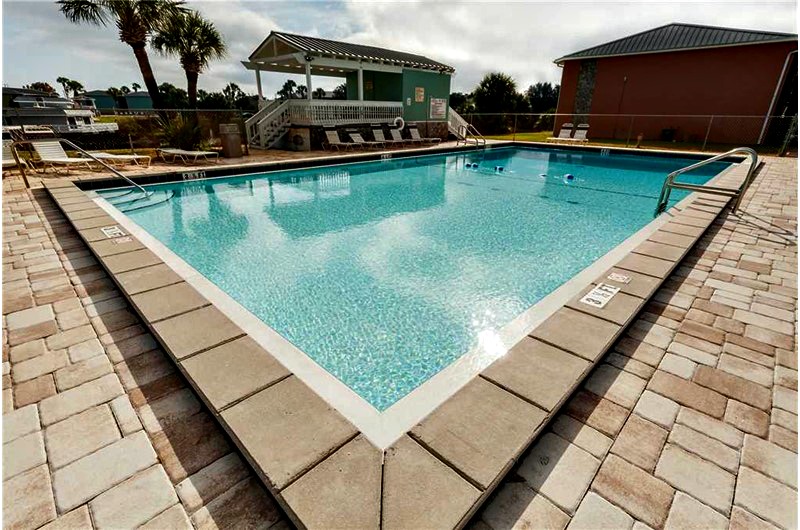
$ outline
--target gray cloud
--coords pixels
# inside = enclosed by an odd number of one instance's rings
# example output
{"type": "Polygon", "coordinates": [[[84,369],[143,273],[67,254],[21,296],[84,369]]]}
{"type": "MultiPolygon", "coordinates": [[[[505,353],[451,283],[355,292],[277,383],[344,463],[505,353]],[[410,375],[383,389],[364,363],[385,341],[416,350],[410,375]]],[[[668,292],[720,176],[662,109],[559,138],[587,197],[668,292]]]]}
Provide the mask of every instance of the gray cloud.
{"type": "MultiPolygon", "coordinates": [[[[200,78],[200,89],[217,90],[234,81],[248,92],[255,92],[255,77],[240,64],[273,28],[420,53],[456,67],[452,90],[470,91],[486,72],[501,70],[514,76],[521,90],[537,81],[559,82],[561,70],[551,62],[561,55],[673,21],[780,31],[795,32],[795,2],[627,2],[592,2],[570,3],[530,2],[370,2],[352,0],[341,2],[272,2],[237,0],[221,1],[192,1],[190,5],[215,22],[229,44],[229,57],[213,64],[200,78]]],[[[7,0],[3,2],[3,83],[13,87],[41,79],[55,85],[55,78],[62,75],[82,81],[88,90],[142,81],[130,48],[118,40],[115,29],[70,24],[52,2],[7,0]]],[[[175,59],[161,57],[152,51],[150,56],[158,81],[184,86],[186,80],[175,59]]],[[[281,74],[264,74],[265,92],[272,95],[287,77],[281,74]]],[[[330,89],[342,80],[331,78],[314,78],[314,85],[330,89]]],[[[301,76],[294,77],[299,84],[305,81],[301,76]]]]}

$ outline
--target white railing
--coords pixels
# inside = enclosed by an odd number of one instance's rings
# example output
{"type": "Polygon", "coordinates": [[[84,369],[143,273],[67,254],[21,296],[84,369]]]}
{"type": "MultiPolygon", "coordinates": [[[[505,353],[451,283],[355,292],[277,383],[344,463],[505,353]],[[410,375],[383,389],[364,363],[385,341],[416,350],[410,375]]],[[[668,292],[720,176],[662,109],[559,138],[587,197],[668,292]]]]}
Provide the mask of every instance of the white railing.
{"type": "Polygon", "coordinates": [[[274,110],[280,104],[280,100],[271,100],[273,101],[268,101],[252,116],[245,121],[245,130],[247,135],[248,143],[252,143],[253,141],[257,141],[258,129],[258,124],[274,110]]]}
{"type": "Polygon", "coordinates": [[[462,117],[453,109],[449,107],[448,114],[448,127],[449,131],[458,137],[462,132],[468,128],[468,122],[462,117]]]}
{"type": "Polygon", "coordinates": [[[94,123],[92,124],[87,124],[67,125],[61,124],[49,125],[53,130],[60,133],[83,132],[89,133],[110,132],[116,132],[119,128],[118,123],[94,123]]]}
{"type": "Polygon", "coordinates": [[[398,117],[403,117],[403,102],[367,101],[339,100],[290,100],[291,115],[290,119],[292,124],[301,125],[342,125],[362,123],[376,123],[391,122],[398,117]]]}
{"type": "Polygon", "coordinates": [[[278,105],[272,108],[271,112],[266,117],[259,121],[257,126],[258,132],[258,139],[257,143],[264,148],[270,148],[282,135],[288,127],[290,120],[290,101],[279,101],[278,105]]]}

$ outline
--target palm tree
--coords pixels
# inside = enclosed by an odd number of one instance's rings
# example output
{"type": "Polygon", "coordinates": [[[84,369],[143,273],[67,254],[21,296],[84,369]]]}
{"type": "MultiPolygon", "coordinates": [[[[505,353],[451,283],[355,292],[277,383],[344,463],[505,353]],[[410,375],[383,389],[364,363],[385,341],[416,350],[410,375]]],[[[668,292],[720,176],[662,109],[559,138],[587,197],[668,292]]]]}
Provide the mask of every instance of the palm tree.
{"type": "Polygon", "coordinates": [[[224,57],[226,53],[226,46],[222,36],[212,23],[202,17],[199,13],[191,11],[171,16],[153,38],[152,43],[153,47],[164,55],[177,56],[186,75],[189,105],[193,108],[197,108],[197,83],[199,74],[206,69],[210,61],[224,57]]]}
{"type": "Polygon", "coordinates": [[[72,23],[86,23],[104,27],[113,22],[117,26],[120,40],[131,47],[136,58],[146,87],[155,108],[161,108],[158,86],[150,64],[146,48],[148,38],[159,29],[164,20],[177,13],[186,11],[181,0],[57,0],[61,11],[72,23]]]}
{"type": "Polygon", "coordinates": [[[141,86],[139,83],[135,82],[134,82],[131,84],[131,89],[135,92],[140,90],[141,86]]]}
{"type": "Polygon", "coordinates": [[[68,86],[71,80],[69,78],[62,76],[61,76],[56,79],[57,83],[61,85],[64,92],[64,97],[69,97],[69,86],[68,86]]]}
{"type": "Polygon", "coordinates": [[[84,86],[79,81],[73,80],[68,80],[66,87],[72,91],[74,98],[80,93],[84,91],[84,86]]]}
{"type": "Polygon", "coordinates": [[[316,99],[324,99],[326,95],[326,92],[323,88],[319,87],[319,88],[315,89],[313,93],[313,97],[316,99]]]}

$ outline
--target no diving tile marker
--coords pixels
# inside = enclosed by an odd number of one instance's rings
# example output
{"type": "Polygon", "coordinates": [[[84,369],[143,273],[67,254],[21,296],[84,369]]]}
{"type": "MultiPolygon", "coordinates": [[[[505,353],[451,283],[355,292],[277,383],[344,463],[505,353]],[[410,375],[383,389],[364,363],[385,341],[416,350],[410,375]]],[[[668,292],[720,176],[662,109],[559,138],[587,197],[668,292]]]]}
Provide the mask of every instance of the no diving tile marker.
{"type": "Polygon", "coordinates": [[[607,277],[607,279],[620,283],[626,284],[630,283],[631,279],[630,276],[624,275],[619,273],[611,272],[607,277]]]}
{"type": "Polygon", "coordinates": [[[125,236],[126,234],[119,226],[115,225],[103,227],[99,230],[109,239],[119,237],[125,236]]]}
{"type": "Polygon", "coordinates": [[[592,306],[601,310],[620,290],[620,288],[605,284],[599,284],[580,299],[580,302],[592,306]]]}

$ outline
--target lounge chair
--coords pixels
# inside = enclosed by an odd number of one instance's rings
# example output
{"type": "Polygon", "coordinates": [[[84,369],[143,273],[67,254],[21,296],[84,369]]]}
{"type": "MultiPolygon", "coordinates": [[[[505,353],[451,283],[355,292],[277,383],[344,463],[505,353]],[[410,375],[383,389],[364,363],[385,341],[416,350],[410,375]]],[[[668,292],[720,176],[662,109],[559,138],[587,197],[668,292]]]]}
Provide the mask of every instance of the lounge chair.
{"type": "Polygon", "coordinates": [[[419,143],[411,139],[407,139],[403,138],[399,129],[395,128],[391,128],[390,133],[394,142],[397,143],[407,144],[410,143],[419,143]]]}
{"type": "MultiPolygon", "coordinates": [[[[18,164],[12,152],[12,148],[13,140],[3,140],[2,145],[2,167],[11,166],[17,166],[18,164]]],[[[27,167],[26,161],[20,158],[19,161],[20,166],[27,167]]]]}
{"type": "Polygon", "coordinates": [[[418,129],[414,126],[408,126],[409,133],[413,141],[421,143],[439,143],[441,140],[441,138],[424,138],[420,136],[418,129]]]}
{"type": "Polygon", "coordinates": [[[145,161],[147,167],[149,167],[151,162],[151,157],[146,155],[134,155],[112,154],[104,152],[92,152],[91,154],[98,159],[104,161],[108,161],[114,163],[120,163],[124,164],[128,162],[132,162],[137,165],[139,165],[139,160],[145,161]]]}
{"type": "Polygon", "coordinates": [[[373,135],[376,141],[381,142],[386,145],[401,144],[405,143],[405,140],[402,139],[398,140],[394,139],[390,140],[385,137],[384,133],[382,128],[376,127],[372,129],[373,135]]]}
{"type": "Polygon", "coordinates": [[[354,145],[357,145],[365,148],[380,147],[384,147],[384,142],[376,141],[368,141],[364,140],[361,134],[356,132],[350,132],[349,135],[354,145]]]}
{"type": "Polygon", "coordinates": [[[562,124],[562,125],[558,136],[551,137],[547,138],[547,141],[567,141],[571,140],[572,133],[574,125],[570,122],[562,124]]]}
{"type": "Polygon", "coordinates": [[[347,150],[353,148],[354,144],[345,142],[342,142],[336,129],[327,129],[326,127],[325,132],[327,141],[323,145],[323,147],[328,148],[334,147],[338,150],[343,149],[347,150]]]}
{"type": "Polygon", "coordinates": [[[575,130],[573,137],[568,139],[569,142],[582,143],[588,143],[588,139],[587,137],[589,126],[588,124],[579,124],[575,130]]]}
{"type": "Polygon", "coordinates": [[[92,169],[91,163],[94,161],[90,158],[80,157],[69,157],[61,145],[60,140],[42,140],[32,141],[31,144],[39,158],[40,158],[45,170],[50,167],[57,171],[57,166],[64,166],[68,171],[70,167],[77,166],[84,166],[88,169],[92,169]]]}
{"type": "Polygon", "coordinates": [[[216,151],[194,151],[172,148],[160,148],[156,150],[162,158],[166,161],[166,156],[172,156],[171,162],[175,162],[176,158],[180,158],[184,163],[188,163],[190,157],[195,164],[201,156],[206,161],[213,156],[218,163],[219,155],[216,151]]]}

